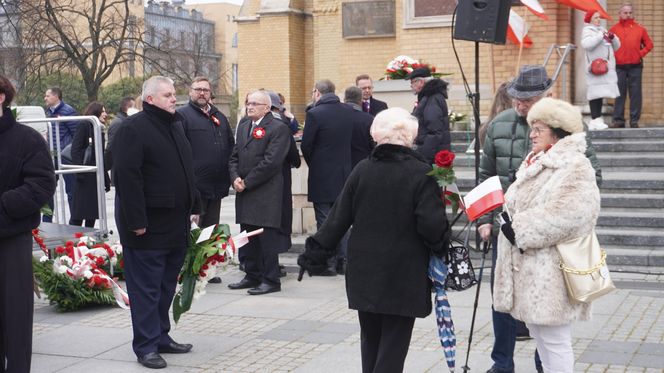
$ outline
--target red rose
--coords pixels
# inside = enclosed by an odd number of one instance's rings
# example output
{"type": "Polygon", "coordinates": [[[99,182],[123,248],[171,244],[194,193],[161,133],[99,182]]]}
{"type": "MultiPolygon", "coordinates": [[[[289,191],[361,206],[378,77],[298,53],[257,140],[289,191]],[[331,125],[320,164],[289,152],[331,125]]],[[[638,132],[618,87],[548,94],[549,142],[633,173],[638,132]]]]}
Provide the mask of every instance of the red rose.
{"type": "Polygon", "coordinates": [[[83,237],[83,233],[81,232],[76,232],[74,235],[75,238],[79,238],[83,237]]]}
{"type": "Polygon", "coordinates": [[[455,156],[455,154],[447,150],[441,150],[435,155],[435,159],[434,159],[436,166],[443,168],[449,168],[452,166],[455,156]]]}
{"type": "Polygon", "coordinates": [[[64,254],[65,252],[65,248],[64,248],[60,246],[58,246],[57,248],[56,246],[55,252],[58,254],[64,254]]]}

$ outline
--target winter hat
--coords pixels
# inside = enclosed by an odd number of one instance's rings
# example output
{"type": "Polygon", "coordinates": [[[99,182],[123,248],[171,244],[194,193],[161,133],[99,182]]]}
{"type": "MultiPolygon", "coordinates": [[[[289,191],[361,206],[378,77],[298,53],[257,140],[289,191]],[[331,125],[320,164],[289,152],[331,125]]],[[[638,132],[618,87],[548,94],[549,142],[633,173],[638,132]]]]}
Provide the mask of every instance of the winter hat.
{"type": "Polygon", "coordinates": [[[584,20],[585,23],[590,23],[593,15],[599,11],[595,10],[590,10],[585,13],[584,20]]]}
{"type": "Polygon", "coordinates": [[[542,95],[552,86],[553,82],[548,76],[545,67],[542,65],[525,65],[520,68],[519,75],[507,85],[507,92],[512,98],[521,99],[526,99],[542,95]]]}
{"type": "Polygon", "coordinates": [[[415,69],[404,79],[409,80],[411,80],[417,78],[424,78],[431,77],[431,70],[427,67],[420,67],[415,69]]]}
{"type": "Polygon", "coordinates": [[[533,105],[528,114],[527,119],[530,126],[536,121],[540,121],[552,128],[559,128],[572,134],[579,133],[584,131],[581,112],[578,108],[565,101],[548,97],[543,98],[533,105]]]}

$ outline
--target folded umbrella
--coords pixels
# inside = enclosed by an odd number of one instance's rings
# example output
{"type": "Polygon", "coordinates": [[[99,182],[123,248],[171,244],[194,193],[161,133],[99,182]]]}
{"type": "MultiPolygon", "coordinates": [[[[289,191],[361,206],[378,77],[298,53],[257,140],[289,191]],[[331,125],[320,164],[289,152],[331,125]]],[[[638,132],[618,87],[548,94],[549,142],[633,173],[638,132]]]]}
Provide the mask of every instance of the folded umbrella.
{"type": "Polygon", "coordinates": [[[432,282],[436,292],[435,299],[436,320],[438,328],[438,332],[441,343],[448,366],[451,372],[454,372],[455,366],[456,338],[454,331],[454,326],[451,314],[451,307],[449,303],[445,289],[445,281],[448,271],[448,267],[441,258],[435,255],[431,255],[429,264],[428,275],[432,282]]]}

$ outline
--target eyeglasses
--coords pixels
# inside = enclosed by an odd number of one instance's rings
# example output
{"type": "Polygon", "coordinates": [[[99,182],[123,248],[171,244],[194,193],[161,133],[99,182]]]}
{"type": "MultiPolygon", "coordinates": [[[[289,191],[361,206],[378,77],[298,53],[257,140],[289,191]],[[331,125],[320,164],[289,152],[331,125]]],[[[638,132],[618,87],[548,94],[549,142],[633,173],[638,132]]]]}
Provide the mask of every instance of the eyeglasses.
{"type": "Polygon", "coordinates": [[[543,132],[545,132],[550,128],[548,127],[532,127],[531,132],[535,134],[536,136],[540,136],[543,132]]]}
{"type": "Polygon", "coordinates": [[[191,89],[197,93],[210,93],[211,91],[210,89],[204,88],[193,88],[191,89]]]}
{"type": "Polygon", "coordinates": [[[268,105],[264,103],[252,102],[248,102],[247,101],[246,106],[250,107],[251,106],[261,106],[268,105]]]}

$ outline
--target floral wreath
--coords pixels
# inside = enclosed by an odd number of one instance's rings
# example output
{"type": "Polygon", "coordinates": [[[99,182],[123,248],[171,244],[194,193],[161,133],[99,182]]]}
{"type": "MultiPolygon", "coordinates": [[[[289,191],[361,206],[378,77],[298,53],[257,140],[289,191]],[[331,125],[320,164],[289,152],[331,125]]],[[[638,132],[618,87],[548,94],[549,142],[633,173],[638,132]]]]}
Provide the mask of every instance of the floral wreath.
{"type": "Polygon", "coordinates": [[[266,135],[266,131],[265,128],[261,127],[257,127],[253,129],[252,133],[252,137],[256,139],[261,139],[266,135]]]}

